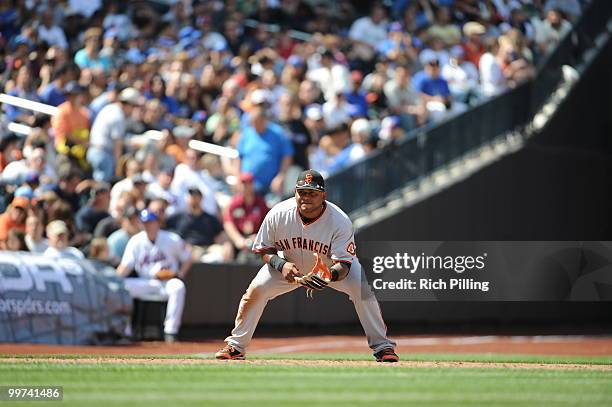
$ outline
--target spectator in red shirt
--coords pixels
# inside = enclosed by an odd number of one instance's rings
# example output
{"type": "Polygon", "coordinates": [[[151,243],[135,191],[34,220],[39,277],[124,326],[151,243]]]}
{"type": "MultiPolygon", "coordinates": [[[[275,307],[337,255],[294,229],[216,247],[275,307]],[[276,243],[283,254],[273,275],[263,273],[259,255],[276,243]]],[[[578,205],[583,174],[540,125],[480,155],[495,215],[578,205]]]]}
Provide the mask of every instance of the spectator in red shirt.
{"type": "Polygon", "coordinates": [[[29,206],[29,200],[25,197],[19,196],[14,198],[10,205],[8,210],[0,216],[0,249],[6,249],[9,231],[14,230],[25,232],[25,223],[29,206]]]}
{"type": "Polygon", "coordinates": [[[474,66],[479,66],[480,57],[486,52],[486,47],[483,41],[483,36],[486,32],[485,26],[477,22],[467,22],[462,29],[467,39],[462,45],[464,52],[464,59],[474,64],[474,66]]]}
{"type": "Polygon", "coordinates": [[[255,192],[253,184],[253,175],[250,173],[242,173],[240,176],[240,181],[237,192],[232,199],[224,215],[224,228],[226,232],[236,249],[237,254],[236,259],[239,262],[249,262],[252,260],[258,261],[257,256],[252,256],[251,249],[253,242],[260,227],[269,209],[263,197],[255,192]]]}

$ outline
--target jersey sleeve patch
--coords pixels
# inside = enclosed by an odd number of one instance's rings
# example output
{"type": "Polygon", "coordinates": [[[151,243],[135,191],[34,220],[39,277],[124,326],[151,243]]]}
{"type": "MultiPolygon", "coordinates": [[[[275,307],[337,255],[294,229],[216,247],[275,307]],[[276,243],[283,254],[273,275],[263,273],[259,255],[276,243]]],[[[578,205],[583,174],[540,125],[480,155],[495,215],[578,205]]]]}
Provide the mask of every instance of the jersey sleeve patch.
{"type": "Polygon", "coordinates": [[[356,256],[356,247],[354,243],[355,242],[350,242],[347,247],[346,250],[347,252],[353,256],[356,256]]]}

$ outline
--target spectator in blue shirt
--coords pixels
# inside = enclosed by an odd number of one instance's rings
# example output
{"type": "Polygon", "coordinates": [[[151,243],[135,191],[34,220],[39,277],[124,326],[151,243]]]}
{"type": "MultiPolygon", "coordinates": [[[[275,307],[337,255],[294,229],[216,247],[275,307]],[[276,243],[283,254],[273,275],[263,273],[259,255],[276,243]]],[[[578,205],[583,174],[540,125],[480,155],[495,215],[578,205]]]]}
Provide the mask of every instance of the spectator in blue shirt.
{"type": "Polygon", "coordinates": [[[416,36],[413,38],[407,33],[399,22],[394,22],[389,27],[389,31],[386,39],[377,45],[377,52],[383,57],[393,61],[412,60],[416,59],[417,52],[415,48],[420,42],[416,36]]]}
{"type": "Polygon", "coordinates": [[[250,124],[244,127],[237,147],[240,155],[239,169],[242,174],[246,172],[254,174],[254,184],[257,192],[264,194],[270,191],[276,194],[282,194],[284,180],[286,171],[292,163],[293,149],[291,142],[285,135],[281,127],[273,123],[268,122],[264,105],[253,106],[250,112],[250,124]]]}
{"type": "Polygon", "coordinates": [[[166,108],[166,112],[172,115],[178,113],[180,108],[179,104],[176,99],[167,95],[166,92],[166,85],[164,80],[161,75],[155,75],[151,80],[151,87],[150,91],[145,92],[145,98],[148,100],[154,99],[158,99],[166,108]]]}
{"type": "MultiPolygon", "coordinates": [[[[15,82],[15,87],[8,92],[8,95],[30,100],[31,101],[39,101],[38,96],[35,91],[33,84],[33,80],[28,66],[24,65],[18,70],[15,82]]],[[[9,121],[16,121],[30,125],[33,124],[35,116],[32,110],[21,108],[4,103],[3,108],[9,121]]]]}
{"type": "Polygon", "coordinates": [[[63,90],[67,83],[77,79],[75,72],[76,67],[67,64],[63,64],[56,69],[53,76],[54,80],[39,92],[39,97],[42,103],[54,106],[58,106],[66,101],[66,98],[63,90]]]}
{"type": "Polygon", "coordinates": [[[81,69],[86,68],[92,69],[96,68],[100,68],[107,73],[111,70],[112,66],[111,60],[107,57],[100,54],[101,46],[101,41],[102,31],[98,28],[90,28],[85,32],[84,39],[85,44],[84,48],[76,52],[74,57],[74,61],[81,69]]]}
{"type": "Polygon", "coordinates": [[[351,106],[351,115],[354,117],[368,117],[368,104],[365,91],[361,90],[361,86],[363,78],[363,74],[357,70],[351,71],[350,90],[345,93],[346,102],[351,106]]]}
{"type": "Polygon", "coordinates": [[[19,32],[19,14],[16,7],[12,3],[14,2],[4,1],[0,3],[0,33],[3,38],[10,38],[15,35],[19,32]]]}
{"type": "Polygon", "coordinates": [[[421,53],[420,59],[424,67],[424,70],[416,74],[413,80],[414,86],[420,93],[426,103],[433,101],[442,103],[446,108],[450,108],[452,101],[451,93],[447,81],[439,75],[441,70],[437,55],[432,50],[426,50],[421,53]]]}

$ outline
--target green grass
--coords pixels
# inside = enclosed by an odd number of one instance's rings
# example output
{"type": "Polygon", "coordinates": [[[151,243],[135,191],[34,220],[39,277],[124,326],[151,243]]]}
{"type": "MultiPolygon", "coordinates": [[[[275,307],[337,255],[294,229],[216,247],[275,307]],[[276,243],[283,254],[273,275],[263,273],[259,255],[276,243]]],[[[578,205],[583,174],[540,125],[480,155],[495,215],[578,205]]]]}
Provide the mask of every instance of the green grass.
{"type": "MultiPolygon", "coordinates": [[[[612,373],[596,371],[516,369],[402,368],[391,366],[383,368],[352,367],[278,366],[249,365],[234,363],[183,365],[173,364],[83,364],[36,362],[32,363],[5,363],[0,360],[0,385],[64,385],[64,399],[61,406],[183,406],[307,406],[330,405],[335,407],[375,405],[379,406],[432,405],[441,406],[476,405],[483,406],[514,405],[527,406],[568,405],[601,406],[612,405],[612,373]]],[[[364,355],[334,355],[331,359],[365,359],[364,355]]],[[[458,360],[450,355],[435,358],[420,355],[419,360],[458,360]]],[[[39,402],[18,402],[18,406],[41,406],[39,402]]],[[[465,360],[488,361],[494,357],[482,359],[473,355],[465,360]]],[[[526,361],[530,357],[521,357],[497,361],[526,361]]],[[[307,357],[321,359],[321,354],[307,357]]],[[[0,401],[0,406],[10,404],[0,401]]]]}
{"type": "MultiPolygon", "coordinates": [[[[400,356],[402,360],[411,361],[446,361],[479,362],[514,363],[544,363],[567,364],[588,364],[605,365],[612,364],[612,356],[561,356],[500,354],[496,353],[464,354],[440,353],[441,354],[427,353],[404,354],[400,352],[400,356]]],[[[313,360],[373,360],[372,355],[361,353],[301,353],[299,354],[266,354],[246,355],[251,359],[284,359],[313,360]]]]}

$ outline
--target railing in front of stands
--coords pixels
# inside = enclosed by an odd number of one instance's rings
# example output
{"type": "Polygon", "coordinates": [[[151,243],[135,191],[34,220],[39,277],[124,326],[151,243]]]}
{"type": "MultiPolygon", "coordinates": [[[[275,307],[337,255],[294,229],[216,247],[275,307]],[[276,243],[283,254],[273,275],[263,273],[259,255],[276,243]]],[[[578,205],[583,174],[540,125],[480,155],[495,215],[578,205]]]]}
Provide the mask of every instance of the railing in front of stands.
{"type": "Polygon", "coordinates": [[[503,94],[488,100],[470,110],[432,127],[413,130],[399,143],[375,152],[367,158],[329,177],[327,181],[328,199],[337,204],[348,213],[367,208],[370,204],[450,163],[454,160],[508,132],[519,129],[534,117],[561,81],[563,65],[575,66],[584,51],[594,44],[596,36],[605,30],[612,8],[612,1],[596,0],[589,6],[568,35],[564,37],[555,50],[544,58],[537,70],[535,78],[525,82],[503,94]]]}

